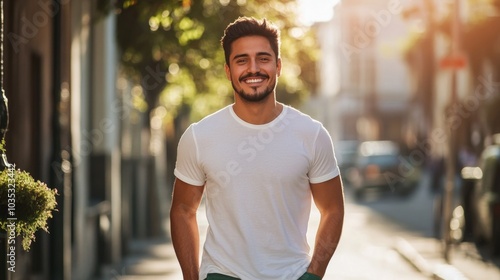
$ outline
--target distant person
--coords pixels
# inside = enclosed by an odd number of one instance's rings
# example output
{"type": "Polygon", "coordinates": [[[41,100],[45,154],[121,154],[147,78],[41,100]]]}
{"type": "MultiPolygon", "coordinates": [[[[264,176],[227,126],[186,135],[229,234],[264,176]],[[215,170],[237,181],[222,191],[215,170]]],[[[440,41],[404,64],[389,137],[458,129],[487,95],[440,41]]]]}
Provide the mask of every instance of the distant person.
{"type": "Polygon", "coordinates": [[[181,137],[178,147],[178,156],[174,173],[176,177],[171,210],[171,229],[173,245],[185,280],[204,279],[284,280],[305,279],[321,279],[324,275],[328,264],[337,247],[342,231],[344,211],[343,189],[331,139],[322,124],[293,108],[276,101],[276,84],[281,72],[282,63],[279,52],[280,40],[279,30],[266,19],[260,20],[244,17],[228,25],[221,40],[226,59],[225,72],[234,89],[234,103],[190,126],[181,137]],[[206,196],[206,210],[209,226],[200,267],[199,262],[199,237],[196,214],[204,192],[206,196]],[[312,257],[307,242],[306,235],[312,199],[322,214],[312,257]]]}
{"type": "Polygon", "coordinates": [[[440,239],[441,237],[443,224],[442,223],[443,219],[444,189],[446,168],[445,159],[443,156],[437,156],[432,158],[429,165],[430,181],[430,189],[434,197],[434,214],[433,229],[435,238],[440,239]]]}

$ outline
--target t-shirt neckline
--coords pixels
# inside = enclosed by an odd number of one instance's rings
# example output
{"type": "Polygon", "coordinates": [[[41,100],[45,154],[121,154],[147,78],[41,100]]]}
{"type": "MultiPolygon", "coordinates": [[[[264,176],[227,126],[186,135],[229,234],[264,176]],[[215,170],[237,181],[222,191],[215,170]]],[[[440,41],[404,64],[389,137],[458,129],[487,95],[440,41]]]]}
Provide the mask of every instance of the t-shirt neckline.
{"type": "Polygon", "coordinates": [[[287,113],[289,107],[283,104],[283,108],[279,115],[271,121],[267,123],[263,124],[252,124],[247,122],[242,119],[235,113],[233,107],[234,104],[229,106],[229,111],[232,117],[240,124],[246,127],[252,128],[255,129],[262,129],[272,127],[282,119],[284,118],[287,113]]]}

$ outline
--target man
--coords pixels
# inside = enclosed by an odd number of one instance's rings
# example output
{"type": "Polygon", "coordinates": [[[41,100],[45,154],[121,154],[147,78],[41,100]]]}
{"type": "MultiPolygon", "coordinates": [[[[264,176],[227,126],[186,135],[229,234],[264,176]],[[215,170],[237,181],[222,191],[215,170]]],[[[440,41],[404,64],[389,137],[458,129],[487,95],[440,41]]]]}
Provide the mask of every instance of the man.
{"type": "Polygon", "coordinates": [[[171,224],[172,240],[185,280],[204,279],[282,280],[307,279],[321,279],[336,248],[342,231],[344,208],[343,190],[330,136],[320,123],[292,108],[276,101],[275,89],[282,65],[279,53],[279,30],[267,21],[244,17],[238,19],[227,27],[221,41],[226,57],[225,72],[234,89],[234,103],[190,126],[184,133],[179,143],[177,163],[174,173],[176,177],[171,210],[171,224]],[[201,263],[199,268],[199,236],[196,217],[196,212],[205,191],[206,209],[209,225],[201,263]],[[312,257],[309,253],[306,234],[312,198],[322,214],[312,257]]]}

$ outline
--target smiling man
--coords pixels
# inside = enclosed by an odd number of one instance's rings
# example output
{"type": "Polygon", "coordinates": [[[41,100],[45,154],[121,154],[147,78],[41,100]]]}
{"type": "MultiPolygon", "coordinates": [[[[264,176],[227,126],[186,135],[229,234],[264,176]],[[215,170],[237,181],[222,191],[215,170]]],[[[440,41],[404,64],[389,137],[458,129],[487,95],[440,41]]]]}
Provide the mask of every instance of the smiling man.
{"type": "Polygon", "coordinates": [[[259,36],[249,36],[238,39],[234,42],[232,48],[238,51],[242,51],[245,53],[235,53],[229,60],[230,66],[226,63],[225,68],[228,79],[230,79],[233,87],[239,98],[246,101],[253,102],[264,101],[270,94],[274,93],[276,85],[276,77],[280,75],[281,65],[281,60],[277,60],[266,38],[259,36]],[[247,53],[248,50],[256,50],[252,53],[247,53]],[[244,87],[248,88],[246,93],[244,87]]]}
{"type": "Polygon", "coordinates": [[[234,103],[190,126],[184,133],[179,143],[177,163],[174,173],[176,177],[170,217],[172,240],[185,280],[203,279],[284,280],[296,279],[305,280],[316,280],[322,278],[340,239],[343,224],[344,206],[343,189],[331,139],[322,124],[293,108],[276,101],[276,85],[282,69],[282,64],[279,51],[280,47],[279,30],[267,20],[244,17],[238,19],[227,27],[221,41],[226,61],[225,72],[234,89],[234,103]],[[207,218],[209,225],[200,267],[199,262],[199,237],[196,214],[203,195],[206,195],[207,218]],[[317,205],[321,218],[312,255],[306,236],[312,201],[317,205]]]}

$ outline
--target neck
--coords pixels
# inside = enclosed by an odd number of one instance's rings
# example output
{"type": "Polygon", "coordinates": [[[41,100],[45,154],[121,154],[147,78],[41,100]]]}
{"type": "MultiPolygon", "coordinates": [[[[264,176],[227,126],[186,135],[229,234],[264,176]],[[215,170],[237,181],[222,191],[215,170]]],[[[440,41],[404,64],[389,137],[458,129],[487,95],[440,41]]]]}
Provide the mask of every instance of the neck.
{"type": "Polygon", "coordinates": [[[272,121],[282,112],[283,108],[283,104],[280,103],[273,99],[273,100],[261,103],[259,102],[247,102],[242,100],[236,99],[233,105],[233,109],[236,115],[243,120],[248,123],[258,125],[264,124],[268,123],[272,121]]]}

